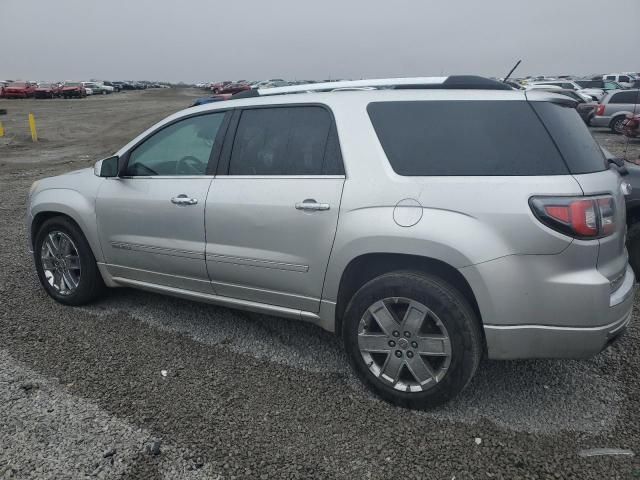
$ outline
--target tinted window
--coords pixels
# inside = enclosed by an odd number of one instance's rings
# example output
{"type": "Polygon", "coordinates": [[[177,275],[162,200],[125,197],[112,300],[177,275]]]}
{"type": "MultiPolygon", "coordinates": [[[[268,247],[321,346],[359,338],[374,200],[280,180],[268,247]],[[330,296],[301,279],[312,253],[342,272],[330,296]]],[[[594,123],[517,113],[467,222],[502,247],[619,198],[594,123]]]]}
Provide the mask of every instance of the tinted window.
{"type": "Polygon", "coordinates": [[[602,151],[590,133],[587,127],[573,108],[548,102],[530,102],[544,123],[560,151],[571,173],[576,174],[588,173],[605,170],[606,164],[602,151]]]}
{"type": "Polygon", "coordinates": [[[388,159],[395,172],[405,176],[534,175],[567,174],[567,168],[548,134],[529,104],[523,101],[417,101],[413,102],[382,102],[369,104],[368,111],[375,130],[388,159]]]}
{"type": "Polygon", "coordinates": [[[630,77],[626,76],[619,76],[618,81],[621,82],[628,82],[630,81],[630,77]]]}
{"type": "Polygon", "coordinates": [[[592,81],[586,80],[588,81],[576,81],[577,84],[583,88],[603,88],[604,85],[602,81],[592,81]]]}
{"type": "Polygon", "coordinates": [[[130,156],[127,169],[127,175],[132,176],[140,175],[144,176],[155,175],[204,175],[215,139],[225,114],[224,112],[193,117],[182,120],[162,129],[146,140],[133,151],[130,156]]]}
{"type": "Polygon", "coordinates": [[[609,102],[613,104],[633,104],[637,103],[640,98],[640,91],[623,91],[613,94],[609,102]]]}
{"type": "MultiPolygon", "coordinates": [[[[243,111],[236,132],[231,157],[229,175],[319,175],[323,173],[323,168],[332,121],[330,114],[322,107],[311,106],[307,107],[285,107],[252,109],[243,111]]],[[[329,141],[330,148],[326,159],[335,165],[337,142],[335,146],[329,141]]]]}

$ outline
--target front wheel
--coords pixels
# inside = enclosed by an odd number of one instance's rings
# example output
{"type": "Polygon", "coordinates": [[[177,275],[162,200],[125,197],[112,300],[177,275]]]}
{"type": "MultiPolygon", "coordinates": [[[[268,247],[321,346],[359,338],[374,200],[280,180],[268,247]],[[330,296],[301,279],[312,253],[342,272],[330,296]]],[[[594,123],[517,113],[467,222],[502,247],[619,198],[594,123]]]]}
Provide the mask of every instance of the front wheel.
{"type": "Polygon", "coordinates": [[[353,368],[362,381],[383,399],[400,406],[422,409],[438,406],[453,398],[465,388],[475,373],[482,355],[482,339],[478,319],[466,299],[457,289],[438,277],[416,272],[392,272],[378,277],[368,282],[354,295],[345,312],[342,332],[346,350],[353,368]]]}
{"type": "Polygon", "coordinates": [[[80,305],[88,303],[98,297],[103,291],[105,287],[97,266],[95,258],[86,239],[78,227],[66,217],[54,217],[44,222],[36,234],[34,248],[34,257],[36,269],[41,283],[49,295],[58,302],[69,305],[80,305]]]}

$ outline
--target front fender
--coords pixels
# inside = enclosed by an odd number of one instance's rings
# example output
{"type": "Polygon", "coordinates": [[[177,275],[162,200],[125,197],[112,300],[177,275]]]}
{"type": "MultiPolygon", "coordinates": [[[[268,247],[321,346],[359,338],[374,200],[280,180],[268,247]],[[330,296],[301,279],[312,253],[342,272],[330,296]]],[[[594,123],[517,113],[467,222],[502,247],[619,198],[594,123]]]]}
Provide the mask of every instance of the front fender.
{"type": "MultiPolygon", "coordinates": [[[[98,238],[96,217],[95,210],[95,202],[93,198],[87,198],[75,190],[63,188],[53,188],[36,192],[31,198],[29,209],[29,214],[34,220],[38,214],[52,212],[66,215],[73,219],[78,225],[85,236],[90,246],[97,261],[102,263],[104,256],[98,238]]],[[[36,233],[30,231],[30,235],[36,233]]]]}

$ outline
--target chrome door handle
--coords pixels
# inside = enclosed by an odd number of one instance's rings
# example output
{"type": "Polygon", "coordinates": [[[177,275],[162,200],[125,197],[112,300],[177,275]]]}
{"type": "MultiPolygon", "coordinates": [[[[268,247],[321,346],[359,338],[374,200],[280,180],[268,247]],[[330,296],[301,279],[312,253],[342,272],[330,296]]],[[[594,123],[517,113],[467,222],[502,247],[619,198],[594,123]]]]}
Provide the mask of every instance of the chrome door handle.
{"type": "Polygon", "coordinates": [[[194,205],[198,203],[198,200],[194,198],[191,198],[184,194],[179,195],[171,198],[171,202],[174,204],[179,205],[194,205]]]}
{"type": "Polygon", "coordinates": [[[312,199],[307,199],[302,202],[296,203],[295,207],[297,210],[310,211],[325,211],[330,209],[330,205],[326,203],[318,203],[312,199]]]}

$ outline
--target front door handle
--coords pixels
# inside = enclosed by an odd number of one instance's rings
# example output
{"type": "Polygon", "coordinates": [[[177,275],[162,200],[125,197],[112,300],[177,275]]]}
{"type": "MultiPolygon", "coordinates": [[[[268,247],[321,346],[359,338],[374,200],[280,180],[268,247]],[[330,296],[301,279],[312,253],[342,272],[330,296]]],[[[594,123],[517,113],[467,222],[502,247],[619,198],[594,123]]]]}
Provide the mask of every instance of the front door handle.
{"type": "Polygon", "coordinates": [[[199,202],[198,201],[197,199],[188,197],[186,194],[181,194],[179,195],[171,198],[171,202],[174,204],[179,205],[195,205],[199,202]]]}
{"type": "Polygon", "coordinates": [[[310,211],[325,211],[330,209],[330,205],[326,203],[319,203],[315,201],[317,200],[311,199],[306,199],[302,202],[296,203],[295,207],[297,210],[310,211]]]}

